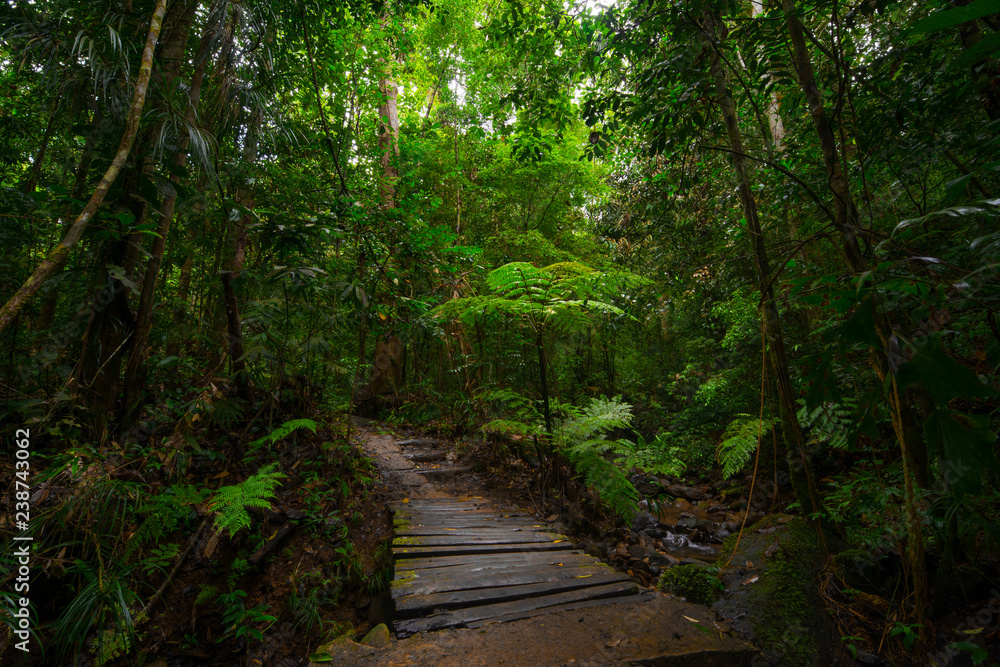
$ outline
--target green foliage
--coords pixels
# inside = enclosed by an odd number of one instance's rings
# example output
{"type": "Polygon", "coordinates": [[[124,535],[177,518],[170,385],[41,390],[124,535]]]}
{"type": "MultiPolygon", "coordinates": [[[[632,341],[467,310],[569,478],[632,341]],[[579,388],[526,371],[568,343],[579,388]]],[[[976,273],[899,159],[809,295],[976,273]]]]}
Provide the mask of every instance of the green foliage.
{"type": "Polygon", "coordinates": [[[254,451],[265,445],[271,447],[297,430],[307,429],[315,434],[317,429],[317,423],[309,419],[294,419],[284,423],[269,434],[251,442],[248,446],[248,450],[254,451]]]}
{"type": "Polygon", "coordinates": [[[717,454],[718,460],[723,466],[723,479],[728,479],[742,470],[758,447],[762,438],[768,435],[774,426],[776,420],[769,418],[761,419],[753,415],[741,414],[730,423],[722,437],[717,454]]]}
{"type": "Polygon", "coordinates": [[[236,485],[220,487],[209,501],[209,508],[217,514],[214,525],[218,532],[226,531],[232,536],[238,531],[251,525],[251,519],[246,507],[253,507],[271,509],[270,499],[274,497],[276,489],[286,475],[280,472],[273,472],[273,468],[278,464],[273,463],[260,468],[256,474],[236,485]]]}
{"type": "Polygon", "coordinates": [[[245,638],[249,640],[263,641],[263,632],[253,625],[262,623],[273,624],[277,618],[263,612],[267,605],[263,604],[247,609],[245,605],[246,592],[239,588],[228,593],[220,595],[218,599],[223,606],[223,624],[224,634],[215,641],[220,642],[230,639],[238,639],[245,638]]]}

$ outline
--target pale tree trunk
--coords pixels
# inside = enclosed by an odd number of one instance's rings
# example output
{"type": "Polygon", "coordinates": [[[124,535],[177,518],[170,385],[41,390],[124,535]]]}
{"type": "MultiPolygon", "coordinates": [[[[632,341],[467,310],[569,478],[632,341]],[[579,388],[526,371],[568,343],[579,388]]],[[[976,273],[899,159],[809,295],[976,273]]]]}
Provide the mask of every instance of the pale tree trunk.
{"type": "MultiPolygon", "coordinates": [[[[159,214],[159,220],[146,269],[136,316],[136,326],[125,374],[122,413],[128,416],[138,396],[140,370],[145,354],[146,341],[151,327],[155,290],[176,203],[177,189],[173,187],[163,200],[159,214]]],[[[195,0],[190,0],[170,32],[162,50],[163,67],[162,80],[165,91],[170,91],[178,77],[183,60],[190,30],[199,2],[195,0]]],[[[207,26],[201,39],[189,93],[189,103],[185,115],[186,122],[193,126],[198,118],[196,112],[207,61],[207,53],[212,31],[207,26]]],[[[190,138],[185,131],[178,143],[178,149],[173,157],[173,164],[183,168],[187,157],[186,151],[190,138]]],[[[179,183],[180,177],[175,174],[170,177],[175,187],[179,183]]]]}
{"type": "Polygon", "coordinates": [[[766,339],[767,356],[778,387],[781,424],[792,484],[797,498],[805,513],[816,514],[821,511],[821,503],[811,471],[810,460],[797,416],[797,407],[790,377],[783,334],[772,287],[772,276],[763,233],[751,184],[738,117],[730,92],[720,53],[722,30],[716,17],[710,10],[703,13],[705,27],[704,38],[710,52],[710,70],[715,86],[715,92],[726,126],[742,208],[746,219],[762,302],[762,315],[766,339]]]}
{"type": "MultiPolygon", "coordinates": [[[[382,181],[380,185],[380,190],[382,198],[382,207],[387,210],[395,207],[395,182],[398,175],[397,170],[393,162],[393,157],[399,157],[399,121],[397,103],[398,89],[391,71],[391,66],[394,59],[389,57],[385,63],[386,71],[383,77],[379,81],[379,88],[383,98],[378,108],[379,118],[379,134],[378,141],[382,171],[382,181]]],[[[381,23],[384,30],[388,27],[388,18],[383,16],[381,23]]]]}
{"type": "Polygon", "coordinates": [[[0,332],[4,329],[51,275],[62,269],[72,248],[78,243],[89,223],[93,218],[128,157],[137,134],[152,68],[153,54],[162,24],[166,0],[156,0],[136,82],[133,99],[127,118],[126,127],[115,156],[88,203],[76,219],[64,237],[41,263],[23,285],[0,310],[0,332]]]}
{"type": "MultiPolygon", "coordinates": [[[[927,596],[926,569],[921,521],[918,508],[917,487],[927,485],[927,453],[921,431],[917,426],[912,411],[901,394],[888,362],[888,352],[896,338],[887,316],[875,307],[874,329],[881,342],[881,348],[872,350],[872,365],[883,385],[888,377],[891,392],[890,405],[893,428],[901,449],[904,477],[904,493],[907,516],[907,558],[910,574],[914,604],[912,618],[923,619],[927,596]]],[[[802,25],[798,17],[795,0],[781,0],[793,49],[795,68],[813,120],[826,167],[830,187],[834,196],[835,226],[841,238],[841,248],[848,265],[854,274],[859,275],[869,270],[869,264],[862,252],[856,236],[858,213],[850,193],[847,179],[842,170],[831,121],[827,115],[822,95],[818,88],[802,25]]]]}

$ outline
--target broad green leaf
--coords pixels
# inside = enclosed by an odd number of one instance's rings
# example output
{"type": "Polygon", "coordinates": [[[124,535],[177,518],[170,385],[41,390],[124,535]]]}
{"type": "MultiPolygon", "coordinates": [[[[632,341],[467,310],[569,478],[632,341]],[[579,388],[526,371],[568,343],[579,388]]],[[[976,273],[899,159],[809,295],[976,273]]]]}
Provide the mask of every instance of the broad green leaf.
{"type": "Polygon", "coordinates": [[[969,415],[940,408],[932,413],[925,425],[925,435],[931,454],[940,458],[941,476],[957,495],[980,492],[983,473],[997,469],[997,461],[993,450],[997,435],[990,430],[988,417],[983,415],[969,415]]]}
{"type": "Polygon", "coordinates": [[[910,31],[910,35],[914,36],[946,29],[983,17],[1000,12],[1000,0],[977,0],[966,6],[953,8],[943,11],[937,12],[917,22],[910,31]]]}
{"type": "Polygon", "coordinates": [[[897,374],[897,380],[904,386],[917,382],[921,382],[939,408],[946,406],[950,400],[958,397],[977,398],[989,397],[997,394],[991,388],[981,382],[974,372],[948,355],[942,348],[939,335],[934,335],[916,342],[913,347],[914,353],[910,360],[902,365],[897,374]]]}

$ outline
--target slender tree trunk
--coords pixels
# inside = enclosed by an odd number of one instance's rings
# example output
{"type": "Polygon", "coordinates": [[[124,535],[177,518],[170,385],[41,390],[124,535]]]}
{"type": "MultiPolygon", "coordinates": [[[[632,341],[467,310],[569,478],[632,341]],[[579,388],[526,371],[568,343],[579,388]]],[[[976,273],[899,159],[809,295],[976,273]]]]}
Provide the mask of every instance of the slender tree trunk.
{"type": "MultiPolygon", "coordinates": [[[[136,319],[136,328],[125,373],[122,412],[126,416],[133,412],[138,395],[141,376],[140,370],[145,354],[146,343],[152,322],[152,313],[157,281],[172,220],[177,197],[177,189],[173,186],[161,204],[156,236],[153,242],[143,281],[136,319]]],[[[166,90],[170,90],[179,74],[194,16],[199,4],[198,0],[190,0],[171,30],[162,50],[163,68],[163,84],[166,90]]],[[[185,113],[186,122],[193,126],[198,118],[196,112],[207,62],[207,55],[212,29],[207,26],[202,36],[196,59],[197,64],[191,81],[188,106],[185,113]]],[[[185,132],[179,141],[178,149],[173,157],[173,164],[183,168],[187,157],[186,150],[191,137],[185,132]]],[[[174,186],[179,185],[180,177],[175,174],[170,177],[174,186]]]]}
{"type": "Polygon", "coordinates": [[[535,346],[537,351],[539,370],[539,377],[542,396],[544,421],[547,434],[552,435],[552,424],[550,410],[549,392],[547,376],[547,367],[543,336],[540,332],[536,336],[535,346]]]}
{"type": "MultiPolygon", "coordinates": [[[[926,570],[923,539],[916,487],[926,485],[927,455],[921,431],[916,425],[912,412],[899,390],[888,363],[887,353],[896,338],[887,316],[876,307],[874,321],[875,331],[881,342],[881,349],[873,349],[872,364],[883,385],[887,377],[891,380],[890,406],[894,430],[901,449],[903,464],[905,501],[907,516],[907,556],[914,599],[913,619],[923,618],[927,597],[926,570]]],[[[833,129],[816,82],[811,60],[794,0],[782,0],[787,26],[791,39],[798,78],[811,113],[826,167],[830,187],[834,196],[835,224],[840,236],[843,254],[852,272],[859,275],[869,270],[869,264],[861,251],[856,233],[858,216],[838,154],[833,129]]]]}
{"type": "Polygon", "coordinates": [[[56,122],[56,109],[54,104],[53,109],[44,132],[41,143],[26,177],[20,185],[21,191],[26,194],[30,194],[34,192],[36,188],[38,179],[44,162],[45,156],[56,122]]]}
{"type": "Polygon", "coordinates": [[[89,223],[93,218],[128,157],[137,134],[152,68],[153,54],[160,30],[167,0],[156,0],[136,82],[132,103],[128,114],[125,131],[113,160],[85,208],[76,219],[63,239],[40,264],[18,291],[0,310],[0,332],[4,329],[51,275],[62,269],[72,248],[78,243],[89,223]]]}
{"type": "MultiPolygon", "coordinates": [[[[222,274],[223,300],[227,320],[228,352],[230,357],[231,371],[239,397],[249,402],[249,382],[243,357],[242,324],[238,298],[234,286],[234,281],[238,280],[242,273],[246,257],[247,239],[247,229],[252,220],[252,214],[248,212],[233,223],[230,231],[231,241],[231,249],[222,274]]],[[[261,109],[254,109],[247,129],[243,153],[244,162],[249,165],[257,161],[257,139],[262,119],[261,109]]],[[[233,198],[249,211],[253,209],[255,201],[249,184],[240,184],[233,198]]]]}
{"type": "Polygon", "coordinates": [[[772,284],[772,275],[755,199],[753,195],[737,113],[730,93],[720,53],[721,45],[719,21],[711,11],[705,11],[704,15],[706,47],[711,50],[710,67],[715,86],[715,92],[726,126],[741,203],[747,223],[762,304],[762,314],[767,345],[767,355],[778,389],[782,430],[792,483],[799,503],[808,514],[818,514],[821,508],[821,502],[812,476],[810,460],[797,416],[797,408],[790,377],[782,329],[775,302],[772,284]]]}
{"type": "MultiPolygon", "coordinates": [[[[380,155],[380,163],[382,167],[382,180],[380,187],[383,209],[394,209],[395,183],[398,174],[392,158],[399,156],[399,122],[397,102],[398,94],[398,89],[390,71],[391,63],[394,59],[389,57],[386,61],[386,72],[384,76],[379,82],[379,86],[383,99],[378,108],[380,129],[378,139],[380,155]]],[[[383,16],[382,23],[383,30],[387,28],[388,19],[383,16]]]]}

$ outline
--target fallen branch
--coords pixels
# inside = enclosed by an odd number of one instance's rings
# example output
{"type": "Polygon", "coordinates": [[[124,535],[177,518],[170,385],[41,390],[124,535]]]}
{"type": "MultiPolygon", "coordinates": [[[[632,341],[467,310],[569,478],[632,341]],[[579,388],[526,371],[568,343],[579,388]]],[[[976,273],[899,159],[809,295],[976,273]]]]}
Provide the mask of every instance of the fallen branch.
{"type": "Polygon", "coordinates": [[[250,565],[257,566],[270,552],[274,550],[283,539],[292,531],[294,527],[290,522],[286,522],[276,531],[275,535],[257,550],[248,560],[250,565]]]}
{"type": "Polygon", "coordinates": [[[204,518],[196,531],[191,537],[185,550],[181,553],[170,572],[160,587],[148,602],[146,606],[146,616],[151,618],[158,602],[160,602],[164,594],[182,565],[189,556],[214,517],[214,513],[204,518]]]}

